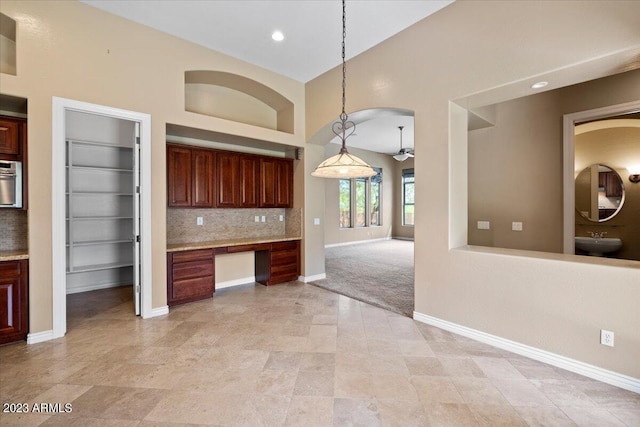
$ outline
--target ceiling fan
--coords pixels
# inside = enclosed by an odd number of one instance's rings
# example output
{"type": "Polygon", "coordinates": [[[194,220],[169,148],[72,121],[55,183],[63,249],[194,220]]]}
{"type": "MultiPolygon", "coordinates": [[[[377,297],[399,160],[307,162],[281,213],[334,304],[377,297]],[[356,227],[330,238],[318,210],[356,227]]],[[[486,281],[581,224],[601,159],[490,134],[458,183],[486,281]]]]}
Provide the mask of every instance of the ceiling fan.
{"type": "Polygon", "coordinates": [[[410,157],[415,157],[415,155],[412,149],[406,149],[402,147],[402,133],[404,126],[398,126],[398,127],[400,131],[400,149],[398,153],[393,156],[394,159],[398,161],[403,161],[410,157]]]}

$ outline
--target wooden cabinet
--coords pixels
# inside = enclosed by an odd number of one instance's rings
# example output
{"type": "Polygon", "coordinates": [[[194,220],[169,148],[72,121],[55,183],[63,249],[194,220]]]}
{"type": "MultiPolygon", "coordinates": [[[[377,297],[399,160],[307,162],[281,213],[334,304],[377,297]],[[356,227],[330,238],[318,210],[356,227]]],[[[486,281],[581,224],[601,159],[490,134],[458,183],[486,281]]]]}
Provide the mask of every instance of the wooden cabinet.
{"type": "Polygon", "coordinates": [[[191,160],[192,162],[192,202],[191,206],[202,208],[210,208],[214,207],[214,187],[215,153],[209,150],[197,150],[192,150],[191,160]]]}
{"type": "Polygon", "coordinates": [[[28,332],[28,260],[19,260],[17,261],[8,261],[0,262],[0,344],[4,344],[17,341],[25,340],[28,332]]]}
{"type": "Polygon", "coordinates": [[[620,179],[617,173],[613,172],[599,172],[599,186],[605,188],[605,197],[622,197],[622,184],[620,179]]]}
{"type": "Polygon", "coordinates": [[[240,206],[239,154],[227,152],[218,152],[216,156],[216,165],[217,169],[216,174],[216,186],[217,192],[216,207],[221,208],[236,208],[240,206]]]}
{"type": "Polygon", "coordinates": [[[23,154],[22,145],[22,141],[24,140],[23,131],[23,125],[27,122],[23,119],[7,117],[0,117],[0,153],[5,160],[23,160],[19,157],[23,154]]]}
{"type": "Polygon", "coordinates": [[[191,207],[192,203],[192,172],[191,149],[186,147],[168,145],[167,148],[167,167],[168,207],[191,207]]]}
{"type": "Polygon", "coordinates": [[[173,145],[167,145],[167,173],[168,207],[188,207],[209,208],[214,207],[214,184],[215,154],[212,150],[200,149],[193,149],[189,147],[173,145]]]}
{"type": "Polygon", "coordinates": [[[203,249],[196,250],[168,253],[167,258],[167,264],[168,268],[167,275],[168,282],[167,291],[167,300],[169,306],[213,297],[215,289],[214,249],[203,249]]]}
{"type": "Polygon", "coordinates": [[[300,241],[285,241],[272,243],[269,250],[262,251],[255,254],[256,281],[265,285],[272,285],[289,281],[297,280],[300,273],[300,241]]]}
{"type": "Polygon", "coordinates": [[[269,207],[288,208],[292,207],[293,201],[293,161],[288,159],[264,158],[260,160],[260,176],[261,180],[260,187],[260,207],[269,207]]]}
{"type": "Polygon", "coordinates": [[[241,155],[239,161],[239,170],[240,190],[239,207],[244,208],[257,208],[259,205],[259,195],[260,179],[259,172],[260,160],[257,156],[241,155]]]}
{"type": "Polygon", "coordinates": [[[186,146],[168,144],[167,149],[167,183],[169,207],[230,208],[289,208],[293,206],[293,160],[207,149],[202,149],[186,146]]]}

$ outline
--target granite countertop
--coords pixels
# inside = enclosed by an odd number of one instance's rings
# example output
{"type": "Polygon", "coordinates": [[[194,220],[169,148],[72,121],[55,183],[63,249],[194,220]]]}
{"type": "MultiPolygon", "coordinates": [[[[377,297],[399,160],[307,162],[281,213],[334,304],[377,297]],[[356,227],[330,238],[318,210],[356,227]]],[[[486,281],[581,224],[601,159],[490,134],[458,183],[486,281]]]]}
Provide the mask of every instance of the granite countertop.
{"type": "Polygon", "coordinates": [[[24,249],[20,250],[0,250],[0,261],[6,261],[25,260],[29,259],[29,255],[28,250],[24,249]]]}
{"type": "Polygon", "coordinates": [[[270,243],[275,242],[301,240],[301,236],[267,236],[265,237],[234,239],[217,240],[198,242],[167,244],[167,252],[174,252],[201,249],[210,249],[224,247],[252,244],[270,243]]]}

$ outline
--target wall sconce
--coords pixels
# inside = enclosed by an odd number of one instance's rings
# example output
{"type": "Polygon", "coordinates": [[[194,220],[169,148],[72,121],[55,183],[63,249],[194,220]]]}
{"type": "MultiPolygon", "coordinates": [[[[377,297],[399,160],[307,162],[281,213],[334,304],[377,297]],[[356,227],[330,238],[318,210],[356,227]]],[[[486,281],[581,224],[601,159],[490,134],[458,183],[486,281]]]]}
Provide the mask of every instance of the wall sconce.
{"type": "Polygon", "coordinates": [[[627,168],[630,174],[629,179],[630,182],[635,183],[639,183],[640,181],[640,165],[634,165],[636,166],[629,167],[627,168]]]}

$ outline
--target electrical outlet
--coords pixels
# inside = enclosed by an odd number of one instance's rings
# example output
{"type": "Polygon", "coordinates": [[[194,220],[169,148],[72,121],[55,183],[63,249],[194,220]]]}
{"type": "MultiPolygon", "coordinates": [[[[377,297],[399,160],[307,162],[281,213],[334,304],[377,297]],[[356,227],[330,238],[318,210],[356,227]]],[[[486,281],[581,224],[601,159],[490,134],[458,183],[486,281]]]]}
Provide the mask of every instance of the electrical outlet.
{"type": "Polygon", "coordinates": [[[266,222],[266,216],[262,215],[264,216],[261,216],[261,222],[264,222],[262,223],[266,222]]]}
{"type": "Polygon", "coordinates": [[[512,222],[512,231],[522,231],[523,229],[523,223],[521,222],[512,222]]]}
{"type": "Polygon", "coordinates": [[[202,226],[203,224],[203,217],[197,217],[197,224],[198,226],[202,226]]]}
{"type": "Polygon", "coordinates": [[[281,223],[284,219],[283,215],[279,215],[279,220],[281,223]]]}
{"type": "Polygon", "coordinates": [[[601,344],[607,346],[614,347],[614,332],[605,330],[601,330],[601,344]]]}
{"type": "Polygon", "coordinates": [[[260,222],[260,218],[259,216],[255,216],[255,221],[256,223],[260,222]]]}
{"type": "Polygon", "coordinates": [[[489,230],[490,228],[490,222],[488,221],[477,221],[477,229],[489,230]]]}

